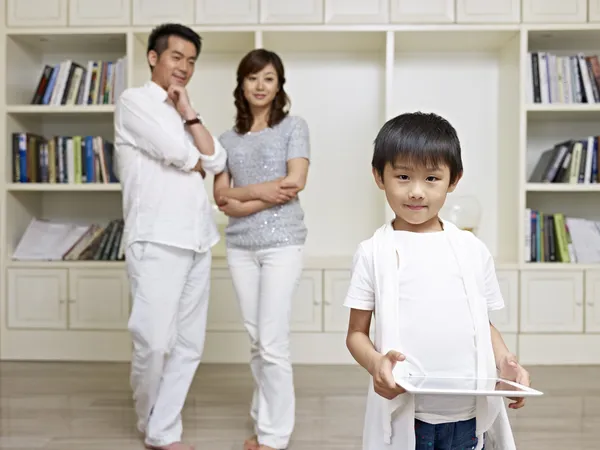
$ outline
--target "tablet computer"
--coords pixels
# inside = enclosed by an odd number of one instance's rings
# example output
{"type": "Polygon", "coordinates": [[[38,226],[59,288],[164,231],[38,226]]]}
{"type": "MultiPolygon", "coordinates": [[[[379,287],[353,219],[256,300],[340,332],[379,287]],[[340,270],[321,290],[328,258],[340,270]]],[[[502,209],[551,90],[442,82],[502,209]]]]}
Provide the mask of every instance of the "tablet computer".
{"type": "Polygon", "coordinates": [[[498,396],[509,397],[521,397],[542,396],[542,392],[515,382],[499,378],[462,378],[410,375],[405,377],[399,376],[394,377],[397,384],[410,393],[417,394],[444,395],[498,396]]]}

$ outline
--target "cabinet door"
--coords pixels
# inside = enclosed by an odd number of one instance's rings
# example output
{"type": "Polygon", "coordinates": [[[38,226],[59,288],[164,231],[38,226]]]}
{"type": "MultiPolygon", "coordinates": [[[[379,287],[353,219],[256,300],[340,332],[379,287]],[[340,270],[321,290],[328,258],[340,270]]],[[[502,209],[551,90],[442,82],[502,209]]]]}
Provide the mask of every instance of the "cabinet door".
{"type": "Polygon", "coordinates": [[[518,298],[519,292],[519,280],[518,271],[514,270],[498,270],[497,275],[498,281],[505,304],[505,308],[498,311],[493,311],[490,315],[490,319],[493,325],[500,331],[504,333],[518,333],[518,312],[519,302],[518,298]]]}
{"type": "Polygon", "coordinates": [[[258,0],[196,0],[196,13],[195,20],[197,24],[254,24],[258,23],[258,0]]]}
{"type": "Polygon", "coordinates": [[[578,22],[582,23],[587,21],[587,0],[523,0],[523,22],[536,23],[569,23],[578,22]]]}
{"type": "Polygon", "coordinates": [[[125,270],[103,269],[70,269],[69,274],[69,328],[84,330],[126,330],[130,311],[130,295],[129,286],[125,270]]]}
{"type": "Polygon", "coordinates": [[[600,0],[589,0],[588,5],[588,18],[589,22],[600,22],[600,0]]]}
{"type": "Polygon", "coordinates": [[[521,278],[521,299],[520,332],[525,333],[582,333],[584,328],[583,319],[583,271],[573,270],[564,271],[550,270],[546,271],[538,270],[522,271],[521,278]]]}
{"type": "Polygon", "coordinates": [[[349,286],[351,277],[351,272],[347,270],[326,270],[324,274],[324,332],[344,332],[348,330],[349,309],[343,305],[349,286]]]}
{"type": "Polygon", "coordinates": [[[66,26],[68,17],[67,0],[8,0],[7,7],[7,26],[24,27],[59,26],[66,26]]]}
{"type": "Polygon", "coordinates": [[[189,25],[194,22],[194,0],[133,0],[133,25],[155,25],[166,22],[177,22],[189,25]]]}
{"type": "Polygon", "coordinates": [[[456,7],[457,22],[462,23],[518,23],[521,17],[520,10],[520,0],[457,0],[456,7]]]}
{"type": "Polygon", "coordinates": [[[70,0],[69,7],[69,24],[72,26],[82,26],[87,25],[100,26],[129,25],[131,13],[130,0],[105,0],[101,2],[94,0],[70,0]]]}
{"type": "Polygon", "coordinates": [[[67,311],[66,307],[67,297],[67,270],[61,269],[8,269],[8,301],[7,305],[8,313],[7,327],[12,328],[43,329],[67,329],[67,311]]]}
{"type": "Polygon", "coordinates": [[[213,269],[211,276],[210,298],[209,302],[207,324],[207,330],[212,331],[245,331],[242,318],[232,279],[228,269],[213,269]]]}
{"type": "Polygon", "coordinates": [[[420,23],[424,24],[431,23],[445,23],[454,22],[455,18],[455,7],[454,0],[391,0],[391,21],[397,23],[420,23]]]}
{"type": "Polygon", "coordinates": [[[260,23],[276,23],[287,24],[294,23],[298,24],[309,23],[323,23],[323,0],[260,0],[260,23]]]}
{"type": "Polygon", "coordinates": [[[322,288],[323,284],[322,277],[322,272],[319,270],[305,270],[302,275],[294,297],[292,301],[291,322],[290,327],[291,331],[322,331],[322,325],[323,315],[322,288]]]}
{"type": "Polygon", "coordinates": [[[586,272],[585,291],[586,304],[585,315],[585,331],[588,333],[600,333],[600,270],[591,270],[586,272]]]}
{"type": "Polygon", "coordinates": [[[325,0],[325,23],[356,23],[360,24],[377,23],[384,23],[388,22],[388,4],[387,0],[325,0]]]}

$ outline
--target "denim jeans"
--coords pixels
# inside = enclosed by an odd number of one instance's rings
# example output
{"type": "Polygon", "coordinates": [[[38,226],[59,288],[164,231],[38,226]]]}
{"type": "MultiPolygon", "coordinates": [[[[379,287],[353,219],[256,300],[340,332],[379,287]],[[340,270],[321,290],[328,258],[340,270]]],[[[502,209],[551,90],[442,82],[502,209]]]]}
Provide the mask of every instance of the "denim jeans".
{"type": "Polygon", "coordinates": [[[415,422],[416,450],[472,450],[478,445],[478,439],[476,435],[476,419],[474,418],[469,420],[450,423],[446,423],[434,425],[417,420],[415,422]]]}

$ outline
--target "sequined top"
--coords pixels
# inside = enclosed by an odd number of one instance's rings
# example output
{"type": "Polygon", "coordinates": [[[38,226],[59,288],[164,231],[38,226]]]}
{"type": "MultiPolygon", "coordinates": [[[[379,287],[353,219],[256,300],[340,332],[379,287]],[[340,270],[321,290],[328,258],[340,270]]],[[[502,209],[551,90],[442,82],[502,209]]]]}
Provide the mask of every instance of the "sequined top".
{"type": "MultiPolygon", "coordinates": [[[[241,135],[232,130],[225,131],[219,138],[228,155],[226,171],[233,180],[233,186],[238,187],[270,181],[287,175],[287,161],[293,158],[310,158],[309,130],[305,120],[297,116],[289,116],[273,127],[241,135]]],[[[307,236],[307,229],[304,222],[304,212],[297,197],[284,204],[275,206],[245,217],[231,217],[225,231],[227,247],[252,250],[304,244],[307,236]]]]}

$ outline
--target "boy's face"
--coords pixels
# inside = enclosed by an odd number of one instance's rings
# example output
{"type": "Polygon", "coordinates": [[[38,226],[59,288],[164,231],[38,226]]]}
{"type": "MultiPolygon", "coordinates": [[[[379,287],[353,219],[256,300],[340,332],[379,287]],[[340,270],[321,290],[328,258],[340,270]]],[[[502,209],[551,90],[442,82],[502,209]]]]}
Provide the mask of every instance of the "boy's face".
{"type": "Polygon", "coordinates": [[[382,178],[374,169],[373,173],[377,184],[385,192],[388,203],[396,215],[395,228],[403,230],[421,232],[439,230],[439,224],[438,213],[444,204],[447,194],[455,189],[460,177],[452,184],[450,184],[450,171],[448,166],[434,167],[429,168],[422,166],[416,166],[399,160],[394,165],[386,164],[382,178]]]}

